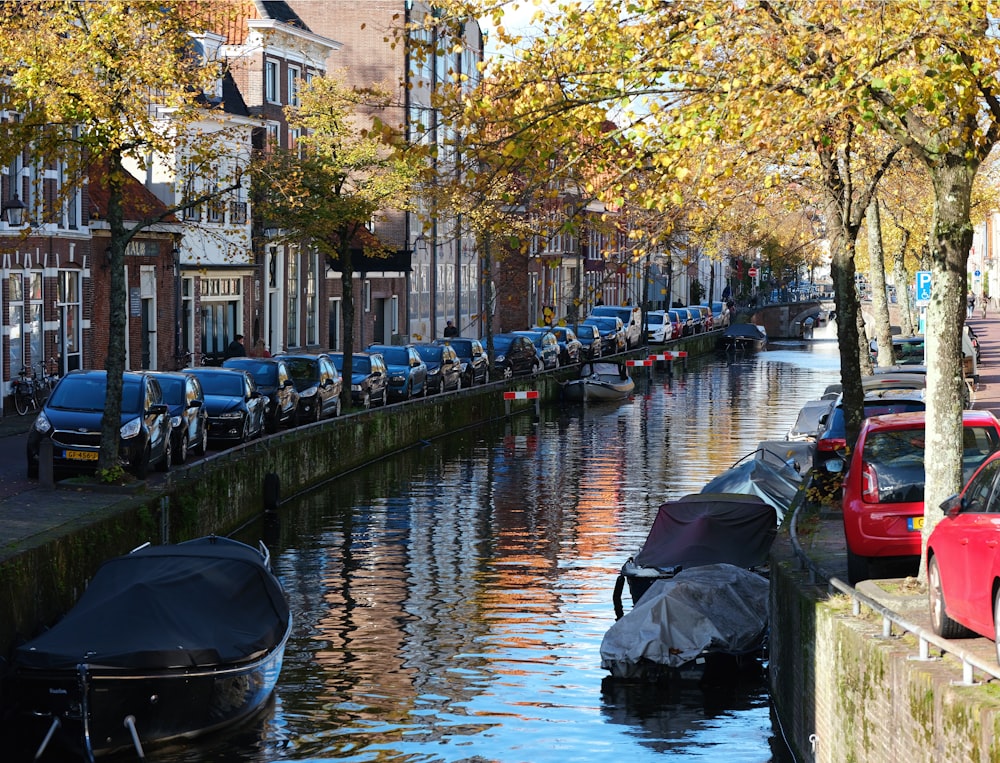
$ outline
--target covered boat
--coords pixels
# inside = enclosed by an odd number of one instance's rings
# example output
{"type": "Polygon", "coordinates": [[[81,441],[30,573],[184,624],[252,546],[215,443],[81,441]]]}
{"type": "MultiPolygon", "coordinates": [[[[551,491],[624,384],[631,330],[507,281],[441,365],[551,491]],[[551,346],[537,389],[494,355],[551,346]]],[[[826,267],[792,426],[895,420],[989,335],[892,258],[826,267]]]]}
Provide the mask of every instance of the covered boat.
{"type": "Polygon", "coordinates": [[[619,363],[595,362],[581,365],[580,378],[562,383],[565,399],[576,402],[595,401],[611,401],[625,399],[631,394],[635,386],[626,366],[619,363]]]}
{"type": "Polygon", "coordinates": [[[777,511],[758,495],[722,493],[700,493],[662,504],[641,550],[624,564],[613,594],[617,621],[606,633],[601,646],[602,665],[616,679],[656,680],[688,671],[699,672],[716,662],[756,665],[766,643],[769,583],[765,575],[769,552],[777,532],[777,511]],[[627,582],[634,607],[625,615],[621,599],[627,582]]]}
{"type": "Polygon", "coordinates": [[[174,545],[145,546],[103,563],[76,605],[53,628],[14,650],[9,681],[18,717],[40,719],[43,725],[33,730],[38,735],[36,759],[53,743],[89,760],[119,750],[132,749],[142,758],[144,744],[197,736],[242,720],[263,706],[276,684],[291,626],[291,616],[280,583],[270,570],[268,551],[222,537],[212,536],[174,545]]]}
{"type": "Polygon", "coordinates": [[[702,488],[701,493],[734,493],[758,496],[775,508],[779,525],[790,508],[795,496],[802,483],[802,476],[790,462],[767,461],[768,457],[774,458],[773,454],[764,449],[758,449],[739,461],[730,468],[713,479],[702,488]]]}
{"type": "Polygon", "coordinates": [[[763,349],[767,343],[766,331],[761,326],[750,323],[735,323],[726,328],[718,339],[717,346],[719,350],[729,353],[743,351],[754,351],[763,349]]]}

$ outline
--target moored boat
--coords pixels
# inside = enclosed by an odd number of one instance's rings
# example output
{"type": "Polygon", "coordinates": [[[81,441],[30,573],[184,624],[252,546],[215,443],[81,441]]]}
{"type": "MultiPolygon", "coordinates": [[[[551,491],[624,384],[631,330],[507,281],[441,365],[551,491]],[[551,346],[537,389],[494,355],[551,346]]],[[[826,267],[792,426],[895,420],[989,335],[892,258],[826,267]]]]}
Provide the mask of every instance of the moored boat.
{"type": "Polygon", "coordinates": [[[624,564],[613,593],[617,620],[605,634],[601,647],[602,666],[616,679],[658,680],[701,671],[720,662],[738,668],[743,664],[756,667],[767,643],[769,585],[766,572],[769,551],[777,532],[777,511],[758,495],[722,493],[698,493],[662,504],[641,550],[624,564]],[[633,602],[632,610],[624,614],[621,596],[627,582],[633,602]]]}
{"type": "Polygon", "coordinates": [[[767,343],[767,337],[765,329],[757,324],[747,323],[735,323],[726,328],[717,341],[717,347],[720,351],[730,353],[763,350],[767,343]]]}
{"type": "Polygon", "coordinates": [[[635,385],[624,364],[595,362],[581,365],[580,377],[563,383],[563,392],[565,399],[574,402],[623,400],[633,392],[635,385]]]}
{"type": "Polygon", "coordinates": [[[144,745],[198,736],[238,722],[258,711],[270,697],[280,673],[284,649],[291,630],[291,618],[281,585],[270,569],[268,552],[227,538],[212,536],[174,545],[145,546],[103,563],[77,604],[55,626],[15,650],[8,679],[15,717],[42,721],[36,729],[21,728],[22,733],[37,733],[36,759],[52,744],[89,760],[121,750],[133,750],[142,758],[144,745]]]}

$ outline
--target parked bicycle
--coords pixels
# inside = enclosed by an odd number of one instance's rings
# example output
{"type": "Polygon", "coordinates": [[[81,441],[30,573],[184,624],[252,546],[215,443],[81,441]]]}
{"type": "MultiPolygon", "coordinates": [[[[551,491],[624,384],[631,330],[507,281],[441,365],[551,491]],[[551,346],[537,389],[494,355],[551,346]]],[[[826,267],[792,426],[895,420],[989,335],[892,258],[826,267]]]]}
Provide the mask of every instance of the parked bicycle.
{"type": "MultiPolygon", "coordinates": [[[[58,380],[58,375],[48,373],[45,363],[39,363],[36,367],[42,371],[40,375],[33,367],[29,375],[27,368],[22,368],[19,372],[19,378],[13,382],[13,394],[15,408],[19,415],[24,415],[30,410],[39,410],[48,397],[58,380]]],[[[51,364],[55,359],[50,359],[51,364]]]]}

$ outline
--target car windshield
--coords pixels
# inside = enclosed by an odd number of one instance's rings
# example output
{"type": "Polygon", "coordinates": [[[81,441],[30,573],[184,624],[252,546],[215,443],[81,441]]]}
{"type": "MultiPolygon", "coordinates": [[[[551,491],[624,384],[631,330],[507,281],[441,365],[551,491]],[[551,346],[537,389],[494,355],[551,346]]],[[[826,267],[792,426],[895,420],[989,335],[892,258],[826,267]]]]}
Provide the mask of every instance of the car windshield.
{"type": "Polygon", "coordinates": [[[352,357],[352,373],[358,373],[367,374],[371,373],[371,362],[369,357],[352,357]]]}
{"type": "Polygon", "coordinates": [[[424,347],[418,348],[418,354],[425,360],[430,360],[434,362],[440,362],[442,358],[442,351],[441,347],[424,347]]]}
{"type": "Polygon", "coordinates": [[[661,314],[651,313],[647,313],[647,320],[649,325],[662,325],[664,322],[664,316],[661,314]]]}
{"type": "MultiPolygon", "coordinates": [[[[865,401],[863,412],[865,418],[890,414],[924,411],[926,407],[924,402],[916,400],[897,400],[895,401],[865,401]]],[[[845,420],[843,408],[839,405],[830,413],[830,422],[823,438],[831,439],[842,439],[846,437],[845,420]]]]}
{"type": "Polygon", "coordinates": [[[245,361],[241,361],[238,367],[250,372],[258,384],[264,386],[275,386],[277,379],[277,365],[274,363],[245,361]]]}
{"type": "Polygon", "coordinates": [[[318,363],[308,359],[300,358],[288,358],[285,363],[289,373],[295,380],[308,381],[316,381],[318,378],[318,363]]]}
{"type": "Polygon", "coordinates": [[[170,405],[176,405],[185,402],[185,383],[183,379],[162,376],[158,378],[161,389],[164,402],[170,405]]]}
{"type": "Polygon", "coordinates": [[[242,397],[244,390],[242,377],[237,373],[213,373],[211,374],[199,375],[205,395],[230,396],[235,396],[242,397]]]}
{"type": "Polygon", "coordinates": [[[390,347],[379,350],[388,364],[408,366],[410,362],[410,358],[409,354],[405,348],[397,348],[390,347]]]}
{"type": "Polygon", "coordinates": [[[513,342],[513,337],[494,336],[494,348],[496,352],[500,353],[508,351],[513,342]]]}
{"type": "MultiPolygon", "coordinates": [[[[104,410],[106,401],[106,377],[65,377],[53,392],[48,403],[50,407],[67,410],[98,412],[104,410]]],[[[121,413],[136,413],[141,411],[141,384],[136,380],[124,379],[123,384],[121,413]]]]}

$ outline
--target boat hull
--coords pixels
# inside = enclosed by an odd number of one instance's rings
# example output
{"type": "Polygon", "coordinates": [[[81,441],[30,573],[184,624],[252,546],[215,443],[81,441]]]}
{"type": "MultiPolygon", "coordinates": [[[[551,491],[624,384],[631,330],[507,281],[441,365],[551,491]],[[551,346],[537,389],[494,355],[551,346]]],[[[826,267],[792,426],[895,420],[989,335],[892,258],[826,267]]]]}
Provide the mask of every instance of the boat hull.
{"type": "Polygon", "coordinates": [[[137,742],[144,747],[208,734],[251,717],[265,705],[273,691],[280,674],[285,647],[291,628],[290,621],[282,641],[266,654],[244,663],[213,668],[184,668],[136,672],[82,665],[75,671],[21,670],[13,677],[12,686],[20,717],[34,719],[35,731],[21,730],[33,738],[43,740],[42,749],[51,745],[91,759],[124,750],[135,750],[137,742]],[[45,737],[51,729],[51,740],[45,737]]]}
{"type": "Polygon", "coordinates": [[[623,381],[612,381],[585,379],[572,380],[564,384],[564,395],[567,400],[574,402],[601,401],[616,401],[625,399],[634,391],[634,385],[633,379],[629,378],[623,381]]]}

